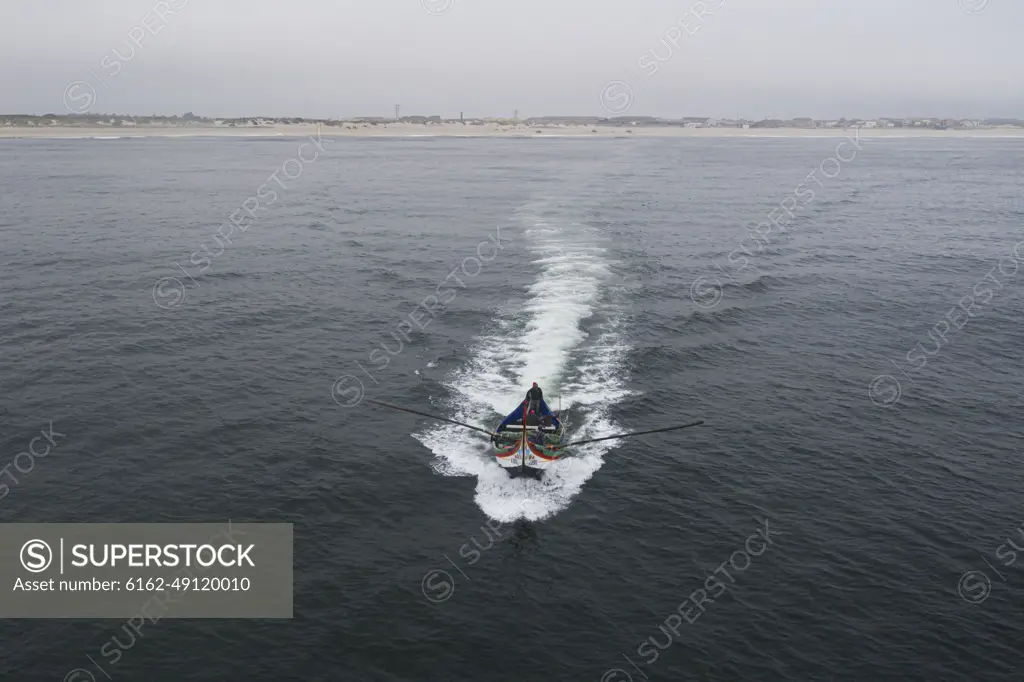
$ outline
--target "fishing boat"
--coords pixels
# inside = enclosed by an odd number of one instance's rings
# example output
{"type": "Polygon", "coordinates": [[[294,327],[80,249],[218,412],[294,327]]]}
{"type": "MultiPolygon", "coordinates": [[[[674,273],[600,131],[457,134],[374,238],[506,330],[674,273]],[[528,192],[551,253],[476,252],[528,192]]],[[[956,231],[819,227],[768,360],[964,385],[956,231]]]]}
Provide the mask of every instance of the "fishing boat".
{"type": "Polygon", "coordinates": [[[377,400],[367,399],[372,404],[417,415],[471,429],[489,435],[496,463],[513,478],[524,477],[538,478],[564,458],[571,456],[572,452],[569,448],[591,443],[683,429],[704,424],[703,419],[685,424],[582,440],[567,442],[569,427],[568,412],[552,412],[541,397],[535,401],[526,400],[521,403],[499,423],[494,431],[462,422],[377,400]]]}
{"type": "Polygon", "coordinates": [[[497,463],[512,477],[527,476],[539,479],[544,471],[568,453],[565,449],[568,427],[560,412],[552,412],[544,400],[541,398],[533,401],[525,400],[497,426],[491,440],[497,463]]]}

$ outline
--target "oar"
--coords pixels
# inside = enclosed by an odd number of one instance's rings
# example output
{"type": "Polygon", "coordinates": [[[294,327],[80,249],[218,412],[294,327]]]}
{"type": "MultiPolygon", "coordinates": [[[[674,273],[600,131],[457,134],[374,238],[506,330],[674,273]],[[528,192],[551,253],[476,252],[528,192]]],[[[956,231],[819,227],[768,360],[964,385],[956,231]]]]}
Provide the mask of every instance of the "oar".
{"type": "Polygon", "coordinates": [[[555,446],[555,449],[560,448],[603,441],[650,434],[677,430],[687,428],[704,424],[704,420],[699,420],[694,422],[682,425],[667,427],[645,431],[628,433],[609,436],[572,442],[559,446],[555,446]]]}
{"type": "Polygon", "coordinates": [[[368,402],[392,409],[410,413],[429,418],[453,424],[481,432],[493,437],[497,435],[485,429],[479,427],[431,414],[411,409],[372,399],[367,399],[368,402]]]}

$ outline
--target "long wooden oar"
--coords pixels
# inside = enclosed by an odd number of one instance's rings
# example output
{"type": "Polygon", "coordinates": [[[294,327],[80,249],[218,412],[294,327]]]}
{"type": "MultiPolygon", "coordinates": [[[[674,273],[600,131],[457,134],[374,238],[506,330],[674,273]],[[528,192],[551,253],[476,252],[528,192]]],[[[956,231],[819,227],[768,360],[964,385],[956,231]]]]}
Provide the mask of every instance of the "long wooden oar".
{"type": "Polygon", "coordinates": [[[644,431],[621,434],[586,440],[577,441],[554,447],[560,448],[603,441],[642,435],[664,432],[683,429],[704,424],[704,419],[687,424],[644,431]]]}
{"type": "Polygon", "coordinates": [[[403,407],[380,401],[367,398],[367,402],[392,409],[410,413],[460,426],[481,432],[493,437],[497,435],[492,432],[482,428],[472,425],[449,419],[435,415],[403,407]]]}

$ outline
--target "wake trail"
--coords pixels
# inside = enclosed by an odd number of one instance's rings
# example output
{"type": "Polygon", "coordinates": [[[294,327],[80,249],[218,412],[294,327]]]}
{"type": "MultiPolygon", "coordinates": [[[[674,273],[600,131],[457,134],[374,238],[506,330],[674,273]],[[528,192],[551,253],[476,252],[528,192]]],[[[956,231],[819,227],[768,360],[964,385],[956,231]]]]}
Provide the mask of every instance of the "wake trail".
{"type": "MultiPolygon", "coordinates": [[[[523,226],[526,243],[539,273],[521,305],[510,305],[494,320],[492,330],[474,339],[467,363],[443,384],[452,393],[448,408],[454,419],[492,427],[522,400],[532,381],[539,382],[552,409],[570,409],[571,441],[607,435],[618,432],[609,411],[626,396],[625,321],[617,290],[608,285],[611,264],[603,237],[593,228],[571,220],[576,210],[542,203],[522,208],[517,217],[523,226]],[[585,322],[591,331],[591,339],[584,329],[585,322]]],[[[446,476],[477,476],[476,503],[487,516],[506,523],[519,518],[540,521],[566,508],[588,479],[603,465],[602,455],[615,446],[613,441],[583,445],[546,472],[541,480],[513,479],[495,463],[487,437],[444,423],[413,435],[436,455],[434,470],[446,476]]]]}

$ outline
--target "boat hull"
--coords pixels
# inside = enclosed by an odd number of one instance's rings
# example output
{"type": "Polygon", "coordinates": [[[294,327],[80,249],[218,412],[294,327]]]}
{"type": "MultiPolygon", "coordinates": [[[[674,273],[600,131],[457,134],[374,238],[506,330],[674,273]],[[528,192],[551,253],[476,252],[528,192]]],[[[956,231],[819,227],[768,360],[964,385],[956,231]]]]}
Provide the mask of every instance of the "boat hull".
{"type": "Polygon", "coordinates": [[[513,478],[525,477],[540,478],[544,472],[565,456],[565,451],[556,445],[535,443],[528,440],[524,446],[522,437],[510,442],[499,443],[495,445],[494,453],[498,464],[513,478]]]}
{"type": "Polygon", "coordinates": [[[492,442],[496,462],[513,478],[524,477],[540,478],[545,472],[566,455],[564,448],[567,438],[568,423],[565,415],[550,410],[544,401],[531,405],[526,401],[510,414],[496,427],[492,442]]]}

